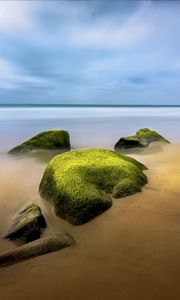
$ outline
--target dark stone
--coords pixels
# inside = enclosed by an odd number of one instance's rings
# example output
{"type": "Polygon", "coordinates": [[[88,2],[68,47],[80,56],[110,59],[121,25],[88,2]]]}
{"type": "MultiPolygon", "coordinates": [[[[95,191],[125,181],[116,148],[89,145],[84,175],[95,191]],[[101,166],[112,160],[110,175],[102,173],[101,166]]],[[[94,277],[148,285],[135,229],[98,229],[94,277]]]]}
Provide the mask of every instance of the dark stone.
{"type": "Polygon", "coordinates": [[[63,248],[68,247],[74,244],[74,240],[70,235],[62,233],[58,233],[47,237],[45,237],[29,243],[25,245],[19,247],[13,250],[0,254],[0,267],[2,267],[10,265],[38,256],[57,251],[63,248]]]}
{"type": "Polygon", "coordinates": [[[20,211],[18,215],[14,221],[8,233],[5,237],[7,239],[12,240],[19,244],[27,243],[39,238],[40,238],[41,233],[42,229],[46,227],[46,223],[43,215],[42,214],[41,210],[37,205],[33,204],[31,204],[25,208],[21,211],[20,211]]]}
{"type": "Polygon", "coordinates": [[[114,149],[117,150],[123,150],[135,148],[144,148],[147,146],[145,145],[141,142],[141,141],[137,139],[121,138],[116,144],[114,149]]]}

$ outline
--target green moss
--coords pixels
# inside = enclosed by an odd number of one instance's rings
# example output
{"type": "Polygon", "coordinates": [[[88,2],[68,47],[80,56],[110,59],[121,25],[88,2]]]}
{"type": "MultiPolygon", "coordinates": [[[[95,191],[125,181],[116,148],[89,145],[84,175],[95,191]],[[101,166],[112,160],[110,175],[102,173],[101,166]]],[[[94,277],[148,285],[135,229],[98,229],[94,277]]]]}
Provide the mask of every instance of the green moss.
{"type": "MultiPolygon", "coordinates": [[[[120,183],[125,178],[131,182],[135,186],[143,186],[147,181],[146,177],[143,172],[145,166],[133,159],[129,157],[121,155],[112,151],[100,149],[86,149],[73,151],[59,155],[52,159],[48,165],[41,181],[39,190],[42,196],[53,204],[56,214],[67,220],[73,224],[81,224],[90,220],[107,209],[112,205],[112,195],[114,187],[120,183]]],[[[127,195],[132,193],[129,187],[129,194],[127,190],[127,195]]]]}
{"type": "Polygon", "coordinates": [[[138,147],[143,148],[149,146],[150,143],[157,142],[169,143],[169,141],[155,131],[153,131],[147,128],[143,128],[143,129],[138,130],[134,136],[122,137],[115,145],[114,149],[117,151],[124,151],[124,150],[138,147]]]}
{"type": "Polygon", "coordinates": [[[136,137],[139,139],[141,139],[145,142],[143,143],[147,143],[148,145],[153,142],[165,142],[169,143],[169,141],[167,140],[162,136],[155,131],[153,131],[147,128],[142,128],[144,129],[141,129],[136,132],[136,137]]]}
{"type": "Polygon", "coordinates": [[[135,182],[128,178],[126,178],[124,179],[114,187],[113,193],[113,197],[117,198],[124,197],[128,196],[129,195],[133,194],[137,192],[140,192],[142,188],[141,185],[136,182],[135,182]]]}
{"type": "Polygon", "coordinates": [[[61,130],[50,130],[52,131],[47,131],[40,133],[32,138],[17,146],[9,151],[10,154],[21,154],[32,151],[33,150],[41,150],[39,149],[46,150],[53,150],[57,149],[64,150],[70,150],[70,144],[69,135],[67,131],[61,130]]]}

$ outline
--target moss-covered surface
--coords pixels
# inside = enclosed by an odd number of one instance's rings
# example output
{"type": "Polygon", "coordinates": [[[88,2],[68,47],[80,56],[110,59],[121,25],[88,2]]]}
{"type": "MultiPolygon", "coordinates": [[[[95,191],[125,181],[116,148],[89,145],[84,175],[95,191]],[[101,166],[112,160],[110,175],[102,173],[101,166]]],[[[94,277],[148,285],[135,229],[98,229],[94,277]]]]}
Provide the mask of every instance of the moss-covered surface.
{"type": "Polygon", "coordinates": [[[9,151],[10,154],[21,154],[33,151],[34,150],[57,150],[55,149],[64,150],[70,150],[70,141],[68,132],[63,130],[50,130],[52,131],[47,131],[40,133],[32,138],[17,146],[9,151]]]}
{"type": "Polygon", "coordinates": [[[59,216],[76,225],[85,223],[112,206],[112,193],[116,197],[126,196],[135,192],[140,191],[142,186],[147,183],[147,179],[143,172],[145,166],[132,158],[118,154],[112,151],[100,149],[86,149],[73,151],[59,155],[51,160],[46,169],[40,184],[39,190],[42,196],[43,197],[51,202],[55,209],[55,213],[59,216]],[[126,189],[123,185],[123,192],[120,194],[120,183],[126,181],[126,189]]]}
{"type": "Polygon", "coordinates": [[[155,131],[153,131],[147,128],[143,128],[143,129],[138,130],[134,136],[123,137],[116,143],[114,148],[116,152],[117,151],[125,151],[123,150],[139,147],[144,148],[148,146],[149,146],[150,143],[157,142],[169,143],[169,141],[155,131]]]}
{"type": "Polygon", "coordinates": [[[137,183],[130,179],[124,178],[121,182],[116,185],[113,190],[113,197],[118,198],[125,197],[127,196],[141,191],[141,187],[140,183],[139,186],[137,183]]]}

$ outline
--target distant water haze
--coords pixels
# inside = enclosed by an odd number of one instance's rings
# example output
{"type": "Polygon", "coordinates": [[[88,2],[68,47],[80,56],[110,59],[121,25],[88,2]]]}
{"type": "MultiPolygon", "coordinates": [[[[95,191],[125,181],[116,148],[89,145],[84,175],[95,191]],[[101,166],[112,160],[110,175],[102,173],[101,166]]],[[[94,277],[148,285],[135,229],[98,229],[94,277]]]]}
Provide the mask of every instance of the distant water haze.
{"type": "Polygon", "coordinates": [[[1,147],[0,151],[6,151],[15,145],[42,131],[52,129],[65,129],[69,131],[72,145],[73,148],[95,147],[112,148],[116,142],[121,136],[134,134],[137,129],[147,127],[158,131],[168,139],[174,142],[180,141],[180,131],[178,130],[180,121],[180,107],[0,107],[0,135],[1,147]]]}

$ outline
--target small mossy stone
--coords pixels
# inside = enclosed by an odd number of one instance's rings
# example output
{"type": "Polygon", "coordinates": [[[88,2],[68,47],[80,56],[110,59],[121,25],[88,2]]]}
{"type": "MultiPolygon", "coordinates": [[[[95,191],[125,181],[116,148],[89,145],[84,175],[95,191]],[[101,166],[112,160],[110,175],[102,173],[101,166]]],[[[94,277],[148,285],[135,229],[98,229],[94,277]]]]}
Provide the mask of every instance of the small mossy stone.
{"type": "Polygon", "coordinates": [[[21,144],[15,147],[9,151],[9,154],[22,154],[30,152],[34,150],[70,150],[70,141],[69,134],[67,131],[63,130],[50,130],[52,131],[48,131],[42,132],[21,144]]]}
{"type": "Polygon", "coordinates": [[[88,149],[84,150],[76,150],[59,155],[53,158],[48,165],[45,171],[39,187],[40,194],[53,205],[56,214],[73,224],[78,225],[87,222],[112,206],[112,198],[113,188],[125,178],[129,179],[133,186],[137,185],[139,191],[139,186],[144,186],[147,182],[147,178],[143,172],[146,168],[143,164],[130,157],[121,155],[113,151],[101,149],[88,149]]]}
{"type": "Polygon", "coordinates": [[[142,144],[143,142],[145,146],[148,146],[150,143],[155,142],[163,142],[168,143],[170,142],[161,135],[155,131],[151,130],[147,128],[142,128],[144,129],[139,129],[136,133],[136,137],[141,140],[142,140],[142,144]]]}
{"type": "Polygon", "coordinates": [[[152,143],[156,142],[165,143],[169,143],[169,141],[155,131],[151,130],[147,128],[142,128],[144,129],[139,129],[134,136],[123,137],[115,144],[114,149],[116,151],[123,151],[134,148],[143,148],[147,147],[152,143]]]}

